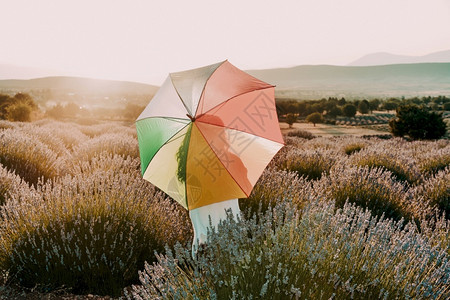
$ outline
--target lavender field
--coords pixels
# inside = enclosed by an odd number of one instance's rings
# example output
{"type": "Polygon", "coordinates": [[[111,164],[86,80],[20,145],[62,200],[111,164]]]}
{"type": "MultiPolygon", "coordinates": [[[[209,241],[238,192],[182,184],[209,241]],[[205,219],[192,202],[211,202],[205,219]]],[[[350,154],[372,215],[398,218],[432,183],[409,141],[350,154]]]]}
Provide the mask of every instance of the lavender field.
{"type": "Polygon", "coordinates": [[[285,137],[286,144],[264,172],[249,198],[240,200],[242,215],[238,221],[230,218],[209,236],[208,246],[193,260],[190,245],[193,234],[187,211],[141,177],[136,131],[133,125],[110,123],[88,125],[43,120],[31,123],[0,121],[0,201],[1,207],[0,242],[1,296],[15,295],[18,288],[23,293],[38,291],[41,296],[60,290],[75,295],[93,294],[138,299],[449,299],[450,290],[450,140],[408,142],[399,138],[386,139],[345,136],[324,138],[314,137],[300,131],[285,137]]]}

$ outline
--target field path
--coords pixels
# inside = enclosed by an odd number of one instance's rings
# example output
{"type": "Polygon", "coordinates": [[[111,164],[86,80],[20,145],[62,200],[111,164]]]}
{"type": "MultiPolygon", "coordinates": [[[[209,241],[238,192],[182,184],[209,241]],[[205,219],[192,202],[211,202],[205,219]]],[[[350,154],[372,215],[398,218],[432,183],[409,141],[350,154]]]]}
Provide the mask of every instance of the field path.
{"type": "Polygon", "coordinates": [[[290,129],[287,123],[280,122],[280,126],[282,133],[286,133],[290,131],[299,129],[302,130],[307,131],[317,136],[321,136],[326,137],[332,136],[355,135],[353,136],[372,135],[387,134],[387,132],[378,131],[359,127],[357,126],[333,125],[323,124],[316,124],[316,126],[310,123],[294,123],[292,129],[290,129]]]}

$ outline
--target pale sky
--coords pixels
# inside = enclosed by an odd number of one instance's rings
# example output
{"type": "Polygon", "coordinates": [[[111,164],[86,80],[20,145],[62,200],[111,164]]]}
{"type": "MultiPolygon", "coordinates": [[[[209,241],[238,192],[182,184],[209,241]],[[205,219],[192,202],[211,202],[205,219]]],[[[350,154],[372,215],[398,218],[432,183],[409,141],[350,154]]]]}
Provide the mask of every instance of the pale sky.
{"type": "Polygon", "coordinates": [[[404,55],[424,55],[432,52],[450,49],[450,0],[282,0],[278,1],[252,0],[187,0],[183,1],[119,0],[0,0],[0,63],[51,69],[56,70],[54,75],[69,75],[96,78],[136,81],[160,85],[168,73],[203,66],[227,59],[240,69],[257,69],[277,67],[287,67],[304,64],[322,64],[345,65],[366,54],[377,52],[387,52],[404,55]]]}

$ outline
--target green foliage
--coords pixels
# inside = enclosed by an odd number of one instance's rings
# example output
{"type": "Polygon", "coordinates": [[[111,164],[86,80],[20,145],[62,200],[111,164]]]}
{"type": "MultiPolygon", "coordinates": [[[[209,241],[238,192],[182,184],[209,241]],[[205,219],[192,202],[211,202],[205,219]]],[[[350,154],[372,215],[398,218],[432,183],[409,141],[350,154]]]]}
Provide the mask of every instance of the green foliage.
{"type": "Polygon", "coordinates": [[[406,135],[415,140],[420,139],[438,139],[446,134],[446,125],[441,115],[433,112],[430,112],[426,109],[413,105],[402,105],[397,108],[397,116],[389,121],[389,125],[394,136],[404,136],[406,135]]]}
{"type": "Polygon", "coordinates": [[[54,106],[46,111],[47,118],[48,117],[53,118],[58,120],[63,118],[65,114],[64,111],[64,107],[59,103],[54,106]]]}
{"type": "Polygon", "coordinates": [[[29,122],[31,119],[31,114],[32,108],[28,105],[24,103],[18,103],[10,105],[6,110],[6,118],[11,121],[29,122]]]}
{"type": "Polygon", "coordinates": [[[314,124],[315,127],[316,123],[322,123],[323,121],[323,117],[321,113],[317,112],[311,114],[306,117],[306,121],[314,124]]]}
{"type": "Polygon", "coordinates": [[[46,111],[46,115],[50,118],[56,119],[59,120],[65,118],[74,118],[78,116],[81,112],[81,108],[73,102],[70,102],[64,105],[58,103],[54,106],[46,111]]]}
{"type": "Polygon", "coordinates": [[[18,93],[13,97],[8,96],[0,94],[0,119],[5,119],[13,121],[27,122],[31,120],[31,112],[38,109],[38,107],[31,96],[27,94],[22,93],[18,93]]]}
{"type": "Polygon", "coordinates": [[[361,101],[358,105],[358,110],[361,114],[365,114],[369,113],[370,107],[369,102],[366,100],[361,101]]]}
{"type": "Polygon", "coordinates": [[[292,113],[288,113],[286,116],[286,123],[288,123],[290,129],[291,127],[292,129],[292,125],[296,122],[297,118],[297,116],[296,115],[292,113]]]}
{"type": "Polygon", "coordinates": [[[369,107],[370,111],[374,112],[373,111],[378,109],[380,104],[381,103],[379,99],[372,99],[370,100],[369,101],[369,107]]]}
{"type": "Polygon", "coordinates": [[[236,222],[231,217],[210,235],[206,248],[192,260],[189,249],[177,246],[173,252],[168,249],[167,254],[158,256],[158,263],[148,264],[140,274],[141,285],[135,286],[127,298],[142,299],[338,299],[405,299],[439,298],[448,293],[449,277],[445,275],[448,271],[449,256],[438,247],[431,247],[428,241],[419,234],[416,227],[410,224],[401,229],[401,224],[372,217],[370,213],[354,206],[346,205],[335,212],[333,206],[314,203],[300,213],[286,203],[277,206],[274,211],[249,220],[242,219],[236,222]]]}
{"type": "Polygon", "coordinates": [[[355,105],[351,104],[346,104],[343,108],[343,112],[345,116],[350,118],[355,116],[357,109],[355,105]]]}
{"type": "Polygon", "coordinates": [[[384,110],[390,111],[391,110],[395,110],[398,106],[398,101],[389,100],[389,101],[384,102],[382,106],[384,110]]]}
{"type": "Polygon", "coordinates": [[[339,116],[343,115],[343,112],[341,108],[336,106],[332,107],[328,112],[327,110],[327,116],[329,116],[333,118],[337,117],[335,116],[339,116]]]}
{"type": "MultiPolygon", "coordinates": [[[[10,279],[28,287],[40,286],[49,289],[65,286],[77,293],[91,293],[118,296],[124,287],[137,280],[137,270],[143,267],[145,261],[154,261],[154,251],[161,252],[165,244],[173,245],[175,241],[184,241],[191,236],[187,215],[140,177],[136,160],[127,159],[128,168],[95,171],[90,174],[65,177],[39,187],[39,195],[31,195],[19,202],[10,201],[3,211],[2,238],[0,242],[0,262],[3,269],[15,275],[10,279]]],[[[105,158],[104,164],[124,159],[117,157],[111,160],[105,158]]]]}

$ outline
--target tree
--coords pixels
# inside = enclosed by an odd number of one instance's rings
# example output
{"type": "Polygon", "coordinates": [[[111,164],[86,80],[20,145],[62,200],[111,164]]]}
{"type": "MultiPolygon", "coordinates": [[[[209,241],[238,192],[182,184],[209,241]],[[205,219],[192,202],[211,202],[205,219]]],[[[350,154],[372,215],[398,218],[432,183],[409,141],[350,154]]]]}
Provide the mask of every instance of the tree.
{"type": "Polygon", "coordinates": [[[415,105],[402,105],[397,108],[397,116],[389,121],[389,125],[394,136],[404,136],[406,135],[415,140],[422,139],[438,139],[445,135],[446,131],[446,124],[443,119],[441,114],[428,111],[426,108],[415,105]]]}
{"type": "Polygon", "coordinates": [[[11,121],[28,122],[31,120],[31,114],[32,108],[28,105],[25,103],[18,102],[20,103],[15,103],[7,107],[6,111],[6,115],[7,119],[11,121]]]}
{"type": "Polygon", "coordinates": [[[316,103],[312,104],[311,108],[313,112],[323,113],[325,109],[325,104],[323,103],[316,103]]]}
{"type": "Polygon", "coordinates": [[[23,103],[29,105],[32,110],[34,110],[38,108],[37,104],[36,103],[30,95],[25,93],[18,93],[16,94],[13,97],[16,103],[17,102],[23,103]]]}
{"type": "Polygon", "coordinates": [[[64,115],[66,117],[72,118],[76,117],[79,113],[80,111],[80,107],[73,102],[70,102],[63,107],[64,115]]]}
{"type": "Polygon", "coordinates": [[[38,107],[31,96],[27,94],[23,93],[17,93],[12,97],[5,95],[0,94],[0,119],[7,119],[11,121],[31,121],[31,112],[38,109],[38,107]]]}
{"type": "Polygon", "coordinates": [[[383,108],[388,111],[393,110],[395,110],[398,106],[399,105],[395,102],[391,101],[388,101],[383,104],[383,108]]]}
{"type": "Polygon", "coordinates": [[[380,104],[380,100],[378,99],[371,99],[369,102],[369,108],[371,112],[372,114],[374,110],[377,110],[380,104]]]}
{"type": "Polygon", "coordinates": [[[0,119],[6,119],[7,117],[7,107],[14,103],[13,99],[8,95],[2,94],[0,94],[0,119]]]}
{"type": "Polygon", "coordinates": [[[327,112],[327,116],[329,116],[333,118],[336,118],[334,117],[339,116],[343,114],[342,109],[339,107],[336,106],[332,108],[327,112]]]}
{"type": "Polygon", "coordinates": [[[367,100],[363,100],[359,103],[358,107],[358,111],[362,114],[367,114],[369,111],[369,102],[367,100]]]}
{"type": "Polygon", "coordinates": [[[288,113],[286,116],[286,122],[289,126],[289,128],[292,128],[292,125],[296,122],[297,118],[297,116],[296,115],[292,113],[288,113]]]}
{"type": "Polygon", "coordinates": [[[346,117],[354,117],[357,111],[357,109],[355,105],[351,104],[346,104],[343,108],[343,112],[346,117]]]}
{"type": "Polygon", "coordinates": [[[323,121],[323,117],[321,113],[316,112],[311,114],[306,117],[306,121],[314,124],[315,127],[316,123],[322,123],[323,121]]]}
{"type": "Polygon", "coordinates": [[[60,104],[59,103],[54,106],[46,111],[47,116],[56,119],[60,119],[63,117],[64,113],[64,107],[60,104]]]}

